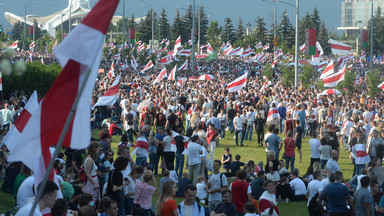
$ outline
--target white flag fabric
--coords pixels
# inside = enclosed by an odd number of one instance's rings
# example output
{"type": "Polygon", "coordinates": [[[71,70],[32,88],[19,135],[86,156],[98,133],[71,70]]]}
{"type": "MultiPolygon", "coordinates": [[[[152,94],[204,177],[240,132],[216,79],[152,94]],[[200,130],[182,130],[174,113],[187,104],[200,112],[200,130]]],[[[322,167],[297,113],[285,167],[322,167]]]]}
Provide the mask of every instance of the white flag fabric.
{"type": "Polygon", "coordinates": [[[326,78],[322,80],[324,84],[324,88],[325,87],[333,88],[336,87],[338,83],[344,80],[344,78],[346,70],[346,66],[344,64],[344,67],[340,69],[338,73],[336,73],[333,75],[329,76],[326,78]]]}
{"type": "Polygon", "coordinates": [[[333,74],[334,72],[334,68],[333,61],[331,61],[327,66],[322,73],[320,77],[320,79],[324,79],[329,76],[333,74]]]}
{"type": "Polygon", "coordinates": [[[333,55],[334,54],[343,55],[347,55],[350,51],[352,47],[350,45],[346,44],[343,43],[332,39],[330,39],[331,47],[333,55]]]}
{"type": "Polygon", "coordinates": [[[69,35],[63,41],[54,52],[63,69],[47,93],[45,97],[40,103],[37,109],[26,124],[21,136],[24,146],[8,155],[14,160],[37,158],[51,146],[57,144],[60,135],[63,129],[80,89],[84,89],[80,97],[76,107],[76,111],[62,145],[64,148],[79,149],[84,149],[89,145],[91,134],[90,124],[91,108],[91,98],[99,68],[105,36],[114,13],[118,4],[119,0],[100,0],[69,35]],[[27,144],[24,140],[28,140],[27,144]]]}
{"type": "Polygon", "coordinates": [[[229,92],[233,92],[241,90],[244,86],[246,86],[247,81],[247,77],[248,73],[245,73],[245,74],[239,77],[230,83],[229,83],[227,87],[229,92]]]}
{"type": "Polygon", "coordinates": [[[115,80],[111,87],[106,91],[102,97],[100,97],[96,104],[95,103],[94,107],[99,106],[110,106],[114,104],[116,102],[119,89],[120,77],[119,75],[115,80]]]}

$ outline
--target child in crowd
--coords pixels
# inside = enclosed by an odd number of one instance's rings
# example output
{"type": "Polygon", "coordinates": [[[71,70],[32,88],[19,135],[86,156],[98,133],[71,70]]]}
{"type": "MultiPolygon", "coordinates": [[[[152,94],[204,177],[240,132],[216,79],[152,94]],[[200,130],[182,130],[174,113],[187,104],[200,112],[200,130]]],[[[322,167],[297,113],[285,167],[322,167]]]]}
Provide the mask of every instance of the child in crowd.
{"type": "Polygon", "coordinates": [[[176,183],[178,183],[178,176],[175,170],[174,171],[174,166],[172,162],[168,164],[167,169],[170,173],[170,174],[169,178],[171,179],[176,183]]]}
{"type": "Polygon", "coordinates": [[[187,185],[192,184],[193,184],[191,180],[189,178],[189,174],[186,172],[185,171],[182,175],[182,177],[178,182],[178,190],[176,194],[176,197],[183,197],[185,196],[185,192],[187,185]]]}
{"type": "Polygon", "coordinates": [[[170,171],[166,169],[166,170],[163,171],[163,177],[160,178],[160,187],[159,194],[161,194],[161,190],[163,185],[166,181],[173,181],[170,177],[170,171]]]}
{"type": "Polygon", "coordinates": [[[263,161],[259,161],[255,168],[256,168],[256,173],[258,173],[260,171],[264,171],[264,166],[263,161]]]}
{"type": "Polygon", "coordinates": [[[207,204],[208,202],[208,188],[206,186],[206,180],[204,176],[202,175],[201,175],[197,177],[197,181],[198,183],[196,185],[197,189],[197,193],[196,196],[199,200],[202,203],[207,204]]]}

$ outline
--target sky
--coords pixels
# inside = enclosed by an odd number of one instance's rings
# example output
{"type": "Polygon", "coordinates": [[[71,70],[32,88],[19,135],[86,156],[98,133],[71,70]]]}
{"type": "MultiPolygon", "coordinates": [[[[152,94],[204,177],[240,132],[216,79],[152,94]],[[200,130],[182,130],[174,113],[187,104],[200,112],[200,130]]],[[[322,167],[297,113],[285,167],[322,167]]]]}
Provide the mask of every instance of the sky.
{"type": "MultiPolygon", "coordinates": [[[[207,15],[209,15],[209,19],[217,21],[222,25],[226,17],[231,18],[235,26],[237,25],[239,16],[243,21],[244,25],[250,22],[254,28],[255,23],[254,21],[259,16],[264,18],[267,23],[268,29],[273,22],[273,6],[261,0],[195,0],[198,6],[204,6],[207,15]]],[[[0,0],[0,24],[2,24],[4,29],[12,27],[4,18],[4,12],[8,11],[20,16],[24,16],[24,4],[27,4],[27,15],[31,14],[39,16],[46,16],[58,10],[63,9],[68,6],[68,0],[0,0]]],[[[341,25],[341,3],[345,0],[300,0],[299,13],[300,20],[306,13],[312,13],[315,7],[319,10],[320,17],[324,21],[327,29],[334,30],[341,25]]],[[[192,0],[144,0],[147,4],[154,8],[155,12],[160,13],[163,7],[167,12],[168,18],[171,24],[176,14],[176,6],[183,8],[187,8],[188,4],[192,4],[192,0]]],[[[125,9],[126,15],[130,17],[132,13],[137,17],[141,17],[146,15],[148,9],[142,6],[144,3],[140,0],[126,0],[125,9]]],[[[287,10],[287,14],[293,25],[295,25],[295,16],[294,7],[282,3],[275,0],[277,8],[277,21],[279,24],[283,10],[287,10]]],[[[121,0],[116,12],[122,13],[123,9],[121,0]]],[[[295,6],[296,0],[283,0],[295,6]]],[[[97,0],[89,0],[93,6],[97,0]]],[[[181,9],[179,14],[184,15],[185,11],[181,9]]]]}

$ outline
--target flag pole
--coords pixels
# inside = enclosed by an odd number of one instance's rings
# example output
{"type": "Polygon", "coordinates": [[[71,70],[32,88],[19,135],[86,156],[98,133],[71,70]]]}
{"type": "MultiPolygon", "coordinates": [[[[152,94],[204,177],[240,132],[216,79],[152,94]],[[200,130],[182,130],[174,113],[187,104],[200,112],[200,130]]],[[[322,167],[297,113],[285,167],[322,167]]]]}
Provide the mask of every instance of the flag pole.
{"type": "MultiPolygon", "coordinates": [[[[80,87],[79,92],[74,102],[61,133],[57,144],[54,152],[47,168],[47,170],[41,183],[39,188],[30,212],[29,211],[29,216],[33,216],[33,215],[38,203],[42,196],[43,191],[46,185],[50,172],[52,172],[53,167],[55,160],[59,153],[67,132],[69,128],[75,113],[77,105],[85,88],[85,84],[89,78],[93,66],[96,60],[95,58],[90,66],[91,65],[88,69],[83,82],[81,86],[80,87]]],[[[103,39],[104,41],[104,36],[103,39]]]]}

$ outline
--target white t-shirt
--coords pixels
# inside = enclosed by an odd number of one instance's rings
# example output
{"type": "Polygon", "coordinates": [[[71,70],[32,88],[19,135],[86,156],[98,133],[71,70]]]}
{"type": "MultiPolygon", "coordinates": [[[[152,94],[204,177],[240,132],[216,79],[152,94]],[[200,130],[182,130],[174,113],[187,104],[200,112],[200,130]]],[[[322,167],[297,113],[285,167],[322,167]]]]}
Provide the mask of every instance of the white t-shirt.
{"type": "Polygon", "coordinates": [[[320,158],[320,154],[319,147],[321,146],[321,142],[319,140],[315,139],[311,139],[309,142],[311,151],[311,158],[320,158]]]}
{"type": "MultiPolygon", "coordinates": [[[[127,185],[123,187],[123,190],[125,196],[127,193],[131,193],[134,192],[135,186],[135,180],[128,175],[126,178],[128,178],[128,179],[130,183],[127,185]]],[[[134,198],[134,195],[130,196],[126,196],[129,198],[134,198]]]]}
{"type": "Polygon", "coordinates": [[[184,216],[193,216],[193,209],[194,205],[189,206],[185,205],[184,206],[184,216]]]}
{"type": "Polygon", "coordinates": [[[200,200],[203,199],[207,198],[208,194],[207,193],[204,189],[205,185],[206,186],[205,182],[201,183],[197,183],[196,185],[197,189],[197,193],[196,195],[200,200]]]}
{"type": "Polygon", "coordinates": [[[201,147],[198,143],[190,142],[189,142],[187,150],[187,157],[188,155],[187,161],[189,165],[201,164],[201,161],[200,155],[201,147]]]}
{"type": "Polygon", "coordinates": [[[308,195],[308,199],[307,206],[308,206],[310,201],[316,194],[316,193],[320,192],[319,193],[323,190],[323,185],[320,181],[315,179],[316,180],[312,180],[308,185],[307,192],[309,193],[308,195]]]}
{"type": "Polygon", "coordinates": [[[29,200],[35,196],[32,189],[34,185],[34,176],[29,176],[23,181],[19,188],[17,195],[17,200],[16,198],[17,203],[17,207],[23,207],[27,202],[29,200]]]}
{"type": "MultiPolygon", "coordinates": [[[[224,186],[228,186],[228,184],[227,179],[225,175],[220,173],[214,174],[216,173],[212,173],[207,181],[212,184],[211,185],[210,190],[214,189],[221,188],[221,184],[224,188],[224,186]],[[222,176],[221,180],[220,181],[220,176],[222,176]]],[[[215,192],[217,193],[209,194],[209,201],[222,201],[222,196],[221,192],[215,192]]],[[[188,148],[189,150],[189,145],[188,148]]]]}
{"type": "MultiPolygon", "coordinates": [[[[20,209],[15,216],[24,216],[29,215],[30,211],[32,208],[33,202],[31,202],[29,203],[20,209]]],[[[38,205],[37,205],[34,212],[33,216],[42,216],[42,213],[41,213],[38,205]]]]}
{"type": "Polygon", "coordinates": [[[297,177],[298,178],[296,178],[289,183],[291,187],[294,191],[294,193],[296,196],[299,195],[305,195],[306,193],[306,188],[304,183],[301,179],[297,177]]]}

